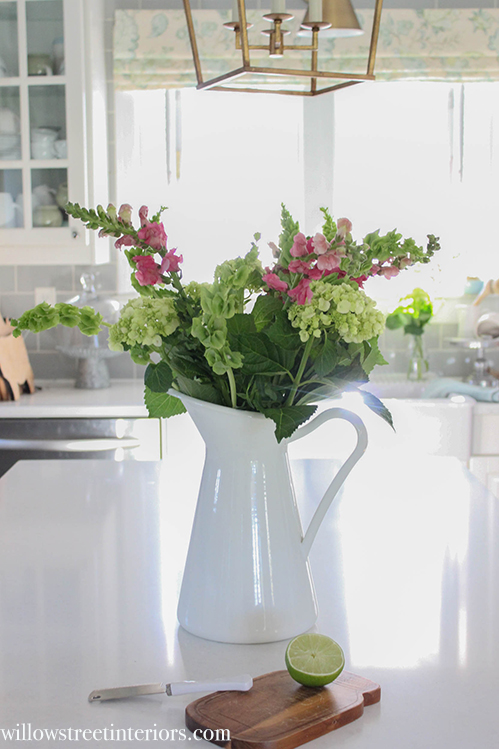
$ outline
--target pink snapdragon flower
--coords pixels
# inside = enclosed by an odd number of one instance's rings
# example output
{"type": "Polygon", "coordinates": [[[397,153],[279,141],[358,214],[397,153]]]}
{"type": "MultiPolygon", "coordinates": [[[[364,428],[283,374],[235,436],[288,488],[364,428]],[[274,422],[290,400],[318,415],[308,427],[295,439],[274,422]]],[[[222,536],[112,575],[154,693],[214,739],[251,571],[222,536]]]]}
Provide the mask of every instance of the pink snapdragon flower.
{"type": "Polygon", "coordinates": [[[310,279],[302,279],[299,283],[295,288],[288,291],[288,296],[295,301],[298,305],[303,305],[310,301],[313,297],[313,293],[310,288],[310,279]]]}
{"type": "Polygon", "coordinates": [[[138,282],[141,286],[153,285],[161,281],[161,276],[160,267],[151,255],[142,255],[133,257],[133,261],[136,263],[137,269],[135,275],[138,282]]]}
{"type": "Polygon", "coordinates": [[[382,267],[380,271],[379,270],[379,275],[381,275],[388,279],[393,278],[391,277],[396,277],[400,272],[399,268],[395,267],[396,266],[390,266],[382,267]]]}
{"type": "Polygon", "coordinates": [[[379,275],[380,269],[381,271],[381,266],[378,264],[373,264],[369,272],[369,275],[373,276],[375,275],[379,275]]]}
{"type": "Polygon", "coordinates": [[[410,257],[400,258],[399,263],[400,269],[402,270],[411,265],[412,261],[410,257]]]}
{"type": "Polygon", "coordinates": [[[156,250],[159,250],[166,247],[167,241],[167,236],[164,227],[162,223],[151,222],[141,226],[143,227],[138,232],[138,237],[152,248],[156,250]]]}
{"type": "Polygon", "coordinates": [[[363,285],[366,280],[368,279],[368,276],[364,275],[361,276],[356,278],[351,278],[351,280],[356,282],[358,284],[359,288],[363,289],[363,285]]]}
{"type": "Polygon", "coordinates": [[[118,239],[117,240],[114,245],[116,249],[119,249],[124,246],[132,246],[136,243],[131,235],[124,235],[118,239]]]}
{"type": "Polygon", "coordinates": [[[337,224],[337,232],[343,239],[348,234],[350,234],[352,230],[352,223],[349,219],[345,218],[339,218],[337,224]]]}
{"type": "Polygon", "coordinates": [[[127,203],[121,205],[118,212],[118,216],[121,221],[126,224],[131,224],[132,211],[132,207],[127,203]]]}
{"type": "Polygon", "coordinates": [[[307,248],[307,240],[305,236],[301,231],[294,236],[294,241],[293,245],[290,250],[290,254],[294,257],[300,257],[311,253],[307,248]]]}
{"type": "Polygon", "coordinates": [[[347,276],[346,272],[337,267],[330,269],[323,272],[323,276],[325,277],[334,274],[332,273],[337,274],[338,278],[341,279],[347,276]]]}
{"type": "Polygon", "coordinates": [[[297,259],[290,262],[288,266],[288,270],[293,273],[307,273],[310,269],[310,261],[305,261],[297,259]]]}
{"type": "Polygon", "coordinates": [[[313,239],[314,252],[318,255],[322,255],[326,253],[330,247],[330,243],[326,239],[322,233],[316,233],[313,239]]]}
{"type": "Polygon", "coordinates": [[[306,273],[307,277],[311,280],[318,280],[322,278],[324,274],[324,271],[320,270],[316,265],[308,271],[306,273]]]}
{"type": "Polygon", "coordinates": [[[139,210],[139,216],[141,223],[142,227],[148,224],[149,222],[147,216],[148,218],[148,207],[146,206],[142,206],[139,210]]]}
{"type": "Polygon", "coordinates": [[[180,269],[180,265],[183,261],[183,256],[181,255],[179,256],[175,255],[175,249],[174,249],[167,252],[162,261],[160,267],[160,273],[171,272],[178,272],[180,269]]]}
{"type": "Polygon", "coordinates": [[[277,274],[271,272],[262,276],[262,280],[270,287],[268,288],[281,292],[287,291],[288,287],[287,283],[281,280],[277,274]]]}
{"type": "Polygon", "coordinates": [[[321,255],[320,254],[317,260],[317,266],[321,271],[330,270],[338,266],[342,256],[335,250],[331,250],[321,255]]]}

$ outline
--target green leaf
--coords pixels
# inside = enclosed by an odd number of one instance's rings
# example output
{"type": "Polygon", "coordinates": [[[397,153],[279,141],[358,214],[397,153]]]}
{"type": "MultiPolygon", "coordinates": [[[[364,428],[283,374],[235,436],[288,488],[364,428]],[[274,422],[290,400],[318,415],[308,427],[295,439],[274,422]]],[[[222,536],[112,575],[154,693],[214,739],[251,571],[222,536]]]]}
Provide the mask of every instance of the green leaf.
{"type": "Polygon", "coordinates": [[[282,363],[282,354],[286,354],[286,352],[281,352],[275,344],[263,333],[258,333],[254,334],[245,334],[238,336],[238,349],[243,356],[242,374],[281,374],[289,371],[287,366],[282,363]]]}
{"type": "Polygon", "coordinates": [[[151,363],[147,366],[144,377],[145,385],[152,391],[156,393],[166,393],[172,385],[173,379],[173,374],[171,369],[165,361],[161,361],[157,364],[151,363]]]}
{"type": "Polygon", "coordinates": [[[236,336],[243,333],[256,333],[255,321],[252,315],[250,314],[237,313],[227,321],[227,330],[229,334],[236,336]]]}
{"type": "Polygon", "coordinates": [[[299,389],[299,405],[306,403],[312,403],[327,398],[336,397],[347,391],[357,390],[359,385],[368,382],[368,378],[361,365],[351,365],[337,370],[337,374],[333,377],[326,377],[314,379],[313,383],[308,384],[306,389],[299,389]]]}
{"type": "Polygon", "coordinates": [[[137,344],[128,348],[133,362],[144,366],[149,364],[151,360],[150,357],[150,353],[147,348],[143,348],[141,345],[137,344]]]}
{"type": "Polygon", "coordinates": [[[201,400],[221,405],[223,405],[223,400],[220,393],[212,385],[203,383],[181,376],[177,376],[176,380],[180,391],[191,397],[201,400]]]}
{"type": "Polygon", "coordinates": [[[267,336],[279,347],[286,350],[295,352],[304,347],[297,332],[292,326],[285,311],[281,309],[280,313],[277,315],[276,320],[266,332],[267,336]]]}
{"type": "Polygon", "coordinates": [[[331,373],[338,364],[338,346],[330,339],[327,337],[319,353],[314,362],[314,369],[320,377],[324,377],[331,373]]]}
{"type": "Polygon", "coordinates": [[[305,406],[290,406],[279,408],[264,409],[262,412],[266,417],[271,419],[275,422],[276,426],[275,434],[278,442],[291,436],[297,428],[311,417],[318,408],[315,406],[305,406]]]}
{"type": "Polygon", "coordinates": [[[256,330],[259,331],[269,326],[274,320],[276,316],[283,308],[283,303],[277,297],[270,295],[262,295],[258,296],[251,314],[255,324],[256,330]]]}
{"type": "Polygon", "coordinates": [[[289,384],[277,383],[273,383],[272,379],[265,375],[256,375],[251,377],[251,387],[248,401],[256,410],[263,411],[264,408],[278,408],[283,407],[288,396],[291,385],[291,381],[287,378],[289,384]]]}
{"type": "Polygon", "coordinates": [[[176,375],[177,373],[189,379],[200,378],[211,378],[212,373],[204,357],[204,347],[200,353],[199,357],[194,350],[191,357],[187,351],[185,356],[179,353],[182,344],[176,347],[174,353],[169,355],[169,362],[176,375]]]}
{"type": "Polygon", "coordinates": [[[371,393],[360,389],[358,391],[361,395],[366,405],[376,414],[382,418],[395,430],[391,413],[382,402],[382,401],[371,393]]]}
{"type": "Polygon", "coordinates": [[[377,337],[363,343],[371,349],[362,363],[362,368],[366,374],[370,374],[370,373],[376,365],[387,365],[388,363],[384,358],[379,349],[377,337]]]}
{"type": "Polygon", "coordinates": [[[403,314],[397,313],[392,313],[387,316],[385,323],[386,327],[391,330],[397,329],[403,326],[405,321],[403,314]]]}
{"type": "Polygon", "coordinates": [[[146,386],[145,388],[144,399],[150,417],[166,418],[186,412],[186,409],[179,399],[166,393],[155,393],[146,386]]]}
{"type": "Polygon", "coordinates": [[[410,334],[418,336],[423,335],[424,331],[423,326],[418,324],[416,323],[418,322],[411,322],[411,323],[405,326],[404,329],[404,334],[410,334]]]}

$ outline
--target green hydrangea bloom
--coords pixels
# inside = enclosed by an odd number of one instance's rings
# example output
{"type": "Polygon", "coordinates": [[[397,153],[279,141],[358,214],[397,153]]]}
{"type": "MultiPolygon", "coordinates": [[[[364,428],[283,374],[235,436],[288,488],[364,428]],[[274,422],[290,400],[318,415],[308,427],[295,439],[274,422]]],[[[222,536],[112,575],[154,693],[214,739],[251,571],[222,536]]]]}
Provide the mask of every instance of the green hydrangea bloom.
{"type": "Polygon", "coordinates": [[[306,342],[312,336],[320,338],[323,331],[335,331],[342,340],[347,343],[359,343],[370,340],[383,332],[385,323],[385,317],[376,307],[376,302],[369,297],[359,287],[353,287],[346,283],[335,285],[320,280],[311,282],[310,287],[313,293],[313,299],[305,305],[292,304],[288,311],[288,316],[293,327],[298,328],[301,342],[306,342]]]}
{"type": "Polygon", "coordinates": [[[169,297],[156,298],[140,297],[130,301],[122,308],[119,321],[110,328],[109,337],[109,349],[122,352],[124,343],[129,347],[140,346],[156,348],[160,347],[162,343],[162,338],[167,337],[175,331],[179,324],[173,300],[169,297]]]}

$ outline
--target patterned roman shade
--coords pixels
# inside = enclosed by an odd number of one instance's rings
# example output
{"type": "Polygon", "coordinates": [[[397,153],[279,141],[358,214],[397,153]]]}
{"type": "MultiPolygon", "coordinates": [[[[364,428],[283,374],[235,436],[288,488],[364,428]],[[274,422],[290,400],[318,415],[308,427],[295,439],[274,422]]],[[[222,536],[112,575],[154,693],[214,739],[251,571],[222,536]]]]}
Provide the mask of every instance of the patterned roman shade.
{"type": "MultiPolygon", "coordinates": [[[[479,81],[499,81],[499,9],[429,9],[423,10],[395,9],[382,12],[375,73],[378,80],[479,81]]],[[[114,40],[114,65],[115,87],[122,90],[179,88],[197,85],[185,19],[183,11],[116,10],[114,40]]],[[[242,57],[234,49],[234,34],[223,27],[223,23],[229,20],[229,11],[205,10],[195,12],[196,29],[204,79],[238,68],[242,57]]],[[[361,11],[357,13],[361,26],[367,31],[364,35],[347,39],[321,40],[320,68],[339,72],[365,73],[373,11],[361,11]]],[[[289,52],[285,56],[285,67],[305,68],[309,53],[289,52]]],[[[296,37],[304,12],[296,13],[295,19],[286,25],[290,30],[285,43],[301,43],[296,37]]],[[[248,11],[248,21],[254,23],[253,34],[268,26],[260,11],[248,11]]],[[[283,62],[270,60],[265,52],[253,53],[258,64],[283,66],[283,62]]],[[[258,78],[263,85],[276,85],[276,77],[269,76],[266,81],[258,78]]]]}

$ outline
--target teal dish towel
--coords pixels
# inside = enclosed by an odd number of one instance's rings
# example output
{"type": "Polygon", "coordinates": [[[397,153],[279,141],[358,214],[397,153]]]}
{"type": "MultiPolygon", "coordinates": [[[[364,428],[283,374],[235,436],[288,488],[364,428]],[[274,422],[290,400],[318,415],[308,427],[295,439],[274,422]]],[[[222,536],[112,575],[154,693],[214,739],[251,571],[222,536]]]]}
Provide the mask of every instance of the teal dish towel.
{"type": "Polygon", "coordinates": [[[497,388],[491,387],[483,387],[471,384],[452,378],[438,378],[431,381],[421,394],[421,397],[426,399],[431,398],[445,398],[452,394],[467,395],[479,401],[492,402],[499,402],[499,385],[497,388]]]}

